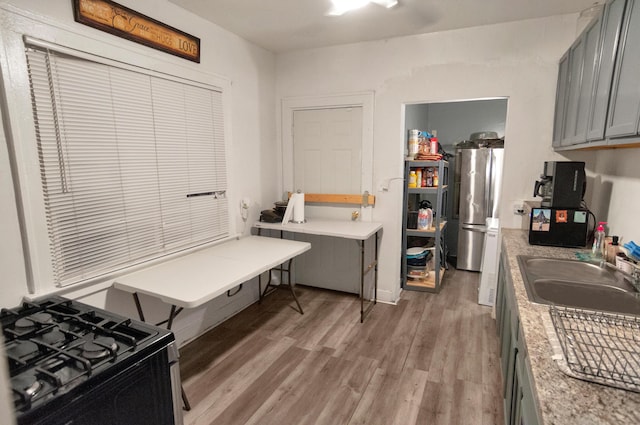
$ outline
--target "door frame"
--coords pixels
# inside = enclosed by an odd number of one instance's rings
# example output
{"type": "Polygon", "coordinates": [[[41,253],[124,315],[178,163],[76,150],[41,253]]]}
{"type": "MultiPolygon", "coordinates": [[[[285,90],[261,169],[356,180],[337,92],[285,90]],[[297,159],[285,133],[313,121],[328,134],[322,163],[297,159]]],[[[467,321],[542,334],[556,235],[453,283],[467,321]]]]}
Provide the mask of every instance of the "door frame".
{"type": "MultiPolygon", "coordinates": [[[[367,191],[373,195],[373,130],[374,108],[374,91],[357,93],[319,96],[287,97],[281,100],[281,142],[280,169],[282,173],[281,178],[281,193],[296,190],[293,186],[294,176],[293,162],[294,158],[293,145],[293,123],[295,111],[304,110],[358,107],[362,107],[362,130],[361,163],[362,172],[361,181],[362,192],[367,191]]],[[[372,221],[372,207],[360,207],[360,216],[363,221],[372,221]]]]}

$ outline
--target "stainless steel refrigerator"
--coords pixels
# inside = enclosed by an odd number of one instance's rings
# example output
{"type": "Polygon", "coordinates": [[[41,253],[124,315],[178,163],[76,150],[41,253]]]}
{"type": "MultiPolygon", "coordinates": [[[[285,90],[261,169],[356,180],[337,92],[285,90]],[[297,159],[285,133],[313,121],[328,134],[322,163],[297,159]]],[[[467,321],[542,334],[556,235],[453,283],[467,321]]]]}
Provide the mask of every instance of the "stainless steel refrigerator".
{"type": "Polygon", "coordinates": [[[487,218],[498,218],[499,200],[499,193],[501,185],[504,153],[504,141],[499,138],[489,140],[476,140],[463,142],[456,145],[456,188],[459,194],[458,201],[458,212],[459,224],[456,268],[464,270],[480,271],[481,265],[487,218]]]}

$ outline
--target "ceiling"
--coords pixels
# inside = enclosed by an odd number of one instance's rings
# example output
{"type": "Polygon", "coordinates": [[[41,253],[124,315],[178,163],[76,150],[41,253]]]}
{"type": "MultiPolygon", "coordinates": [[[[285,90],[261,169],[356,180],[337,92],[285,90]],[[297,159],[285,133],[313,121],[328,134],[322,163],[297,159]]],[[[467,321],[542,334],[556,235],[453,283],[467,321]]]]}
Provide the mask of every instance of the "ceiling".
{"type": "Polygon", "coordinates": [[[331,0],[168,0],[173,3],[240,36],[245,39],[270,51],[277,53],[303,49],[374,40],[492,24],[578,12],[588,9],[596,4],[596,0],[398,0],[399,4],[390,10],[375,4],[370,4],[361,9],[339,16],[325,16],[331,7],[331,0]]]}

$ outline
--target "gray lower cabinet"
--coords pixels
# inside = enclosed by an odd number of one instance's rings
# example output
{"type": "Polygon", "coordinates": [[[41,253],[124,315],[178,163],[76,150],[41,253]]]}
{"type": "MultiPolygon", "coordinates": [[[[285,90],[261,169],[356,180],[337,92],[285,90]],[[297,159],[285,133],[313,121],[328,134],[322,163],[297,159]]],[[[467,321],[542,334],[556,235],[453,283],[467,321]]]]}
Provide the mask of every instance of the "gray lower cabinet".
{"type": "Polygon", "coordinates": [[[513,410],[513,424],[522,425],[536,425],[540,423],[537,410],[536,402],[534,396],[532,384],[531,372],[526,359],[526,349],[524,346],[521,333],[518,340],[519,342],[516,355],[515,368],[515,380],[513,396],[514,409],[513,410]]]}
{"type": "Polygon", "coordinates": [[[627,5],[619,45],[611,94],[608,121],[605,136],[610,138],[637,136],[640,119],[640,75],[638,71],[640,67],[640,2],[635,0],[627,0],[627,5]]]}
{"type": "Polygon", "coordinates": [[[502,370],[505,425],[536,425],[540,423],[532,385],[531,374],[527,360],[526,348],[520,326],[515,300],[515,295],[512,284],[508,280],[508,276],[506,272],[504,256],[500,262],[499,268],[496,307],[496,324],[499,338],[501,359],[500,364],[502,370]]]}

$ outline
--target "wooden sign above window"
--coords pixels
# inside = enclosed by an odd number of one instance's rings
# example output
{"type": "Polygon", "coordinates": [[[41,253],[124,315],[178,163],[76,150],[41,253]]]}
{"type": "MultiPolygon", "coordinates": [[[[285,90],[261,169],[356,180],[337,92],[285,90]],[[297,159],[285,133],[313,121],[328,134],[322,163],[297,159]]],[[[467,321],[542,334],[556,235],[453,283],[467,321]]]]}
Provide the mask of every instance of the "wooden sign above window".
{"type": "Polygon", "coordinates": [[[200,39],[183,32],[109,0],[73,0],[75,21],[141,44],[199,63],[200,59],[200,39]]]}

